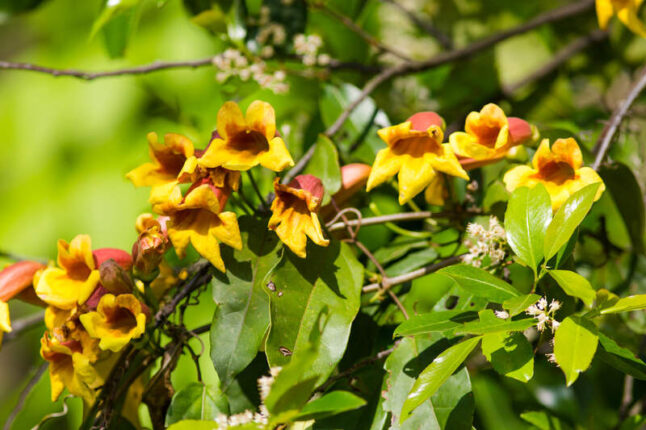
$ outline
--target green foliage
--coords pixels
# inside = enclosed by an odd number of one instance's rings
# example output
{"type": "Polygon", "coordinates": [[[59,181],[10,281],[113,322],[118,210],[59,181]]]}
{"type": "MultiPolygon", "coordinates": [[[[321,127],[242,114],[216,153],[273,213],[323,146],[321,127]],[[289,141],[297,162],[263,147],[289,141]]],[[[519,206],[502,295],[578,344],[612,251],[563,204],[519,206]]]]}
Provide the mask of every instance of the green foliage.
{"type": "Polygon", "coordinates": [[[581,299],[587,306],[591,307],[596,297],[595,291],[588,280],[575,272],[563,270],[551,270],[548,272],[550,275],[568,295],[581,299]]]}
{"type": "Polygon", "coordinates": [[[466,292],[472,294],[477,297],[481,297],[493,302],[501,303],[511,298],[519,296],[518,291],[512,286],[506,282],[490,274],[486,271],[480,268],[462,264],[448,267],[436,272],[439,274],[449,277],[462,289],[466,292]]]}
{"type": "Polygon", "coordinates": [[[574,383],[578,378],[580,373],[584,371],[589,367],[591,363],[597,348],[599,339],[596,327],[587,319],[575,317],[567,317],[560,325],[554,337],[554,359],[565,375],[568,386],[574,383]]]}
{"type": "Polygon", "coordinates": [[[323,135],[319,135],[313,155],[311,160],[304,172],[304,173],[313,175],[321,179],[324,186],[325,192],[322,204],[327,204],[330,200],[331,196],[341,188],[342,181],[337,149],[330,139],[323,135]]]}
{"type": "Polygon", "coordinates": [[[169,425],[185,420],[215,420],[219,415],[228,413],[228,403],[221,391],[202,383],[194,382],[178,392],[174,395],[168,410],[166,418],[166,424],[169,425]]]}

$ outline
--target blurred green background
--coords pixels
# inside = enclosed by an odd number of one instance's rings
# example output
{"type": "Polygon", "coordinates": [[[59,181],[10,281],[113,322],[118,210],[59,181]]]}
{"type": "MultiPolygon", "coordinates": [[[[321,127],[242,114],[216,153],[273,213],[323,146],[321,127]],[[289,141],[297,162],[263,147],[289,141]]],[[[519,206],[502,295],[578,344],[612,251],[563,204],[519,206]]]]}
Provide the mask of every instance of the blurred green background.
{"type": "MultiPolygon", "coordinates": [[[[56,241],[84,233],[91,235],[94,247],[117,247],[129,250],[135,238],[134,222],[137,215],[148,210],[148,189],[135,189],[123,175],[148,159],[146,133],[178,132],[189,136],[198,147],[204,147],[215,125],[217,110],[224,101],[234,98],[245,106],[253,99],[263,99],[275,105],[279,127],[295,160],[333,120],[358,90],[367,77],[351,70],[307,76],[296,64],[289,78],[290,92],[279,96],[252,83],[217,83],[213,67],[163,71],[148,75],[105,78],[90,82],[29,72],[0,71],[0,250],[26,256],[55,259],[56,241]]],[[[552,58],[564,45],[596,28],[593,12],[515,37],[462,63],[450,64],[384,85],[352,116],[336,140],[343,162],[361,161],[371,163],[376,150],[383,146],[374,133],[379,126],[400,122],[418,110],[431,109],[441,112],[449,125],[460,128],[467,113],[491,101],[500,103],[509,115],[524,117],[537,124],[546,138],[573,136],[589,151],[610,112],[623,97],[634,71],[646,60],[646,41],[629,35],[621,26],[612,26],[609,41],[601,42],[573,57],[555,72],[507,96],[501,89],[522,79],[552,58]],[[366,139],[351,155],[348,150],[362,133],[366,139]],[[374,116],[376,125],[365,125],[372,118],[375,104],[381,108],[374,116]]],[[[145,1],[136,28],[129,30],[125,55],[112,59],[102,33],[91,39],[92,26],[105,2],[98,0],[48,0],[29,12],[12,13],[15,1],[0,0],[0,59],[63,68],[110,70],[162,60],[196,59],[216,55],[232,45],[224,34],[213,33],[191,22],[191,15],[180,0],[145,1]]],[[[401,3],[434,22],[460,46],[519,23],[566,1],[468,0],[406,0],[401,3]]],[[[502,420],[511,428],[523,428],[512,413],[512,400],[554,404],[570,418],[579,414],[573,390],[563,388],[560,374],[542,364],[536,371],[553,384],[523,388],[506,381],[506,397],[489,372],[474,376],[473,383],[482,428],[494,428],[502,420]],[[495,406],[487,405],[487,399],[500,399],[495,406]],[[487,415],[495,409],[499,416],[487,415]]],[[[442,50],[436,40],[412,26],[402,12],[385,1],[333,0],[330,7],[350,17],[375,37],[420,60],[442,50]]],[[[35,329],[4,346],[0,355],[0,422],[4,422],[18,400],[19,393],[42,360],[38,357],[40,329],[35,329]]],[[[379,59],[370,45],[321,11],[312,10],[301,26],[323,38],[323,51],[340,60],[386,65],[396,60],[386,55],[379,59]]],[[[643,186],[646,175],[643,119],[646,103],[639,103],[611,155],[632,167],[643,186]]],[[[30,396],[12,428],[31,429],[44,415],[62,410],[61,402],[49,402],[49,381],[45,376],[30,396]]],[[[383,212],[399,211],[394,191],[383,186],[371,195],[383,212]]],[[[173,377],[176,390],[196,379],[192,361],[184,357],[173,377]]],[[[373,250],[393,237],[385,227],[362,230],[363,239],[373,250]]],[[[204,299],[187,323],[190,328],[209,322],[213,313],[213,301],[204,299]]],[[[77,428],[80,418],[80,400],[74,399],[71,413],[46,427],[77,428]]],[[[201,359],[205,382],[217,382],[207,351],[201,359]]],[[[11,302],[11,315],[14,320],[35,310],[32,306],[11,302]]],[[[585,405],[608,405],[595,399],[615,391],[590,390],[585,405]]],[[[623,247],[628,241],[620,221],[612,238],[623,247]]],[[[260,180],[263,193],[270,190],[272,173],[264,171],[260,180]]],[[[608,195],[600,206],[619,219],[608,195]]],[[[503,163],[486,175],[490,179],[507,166],[503,163]]],[[[612,413],[597,406],[598,417],[612,413]]],[[[251,11],[261,2],[247,1],[251,11]]],[[[579,391],[588,389],[583,378],[579,391]]],[[[202,337],[208,352],[208,335],[202,337]]]]}

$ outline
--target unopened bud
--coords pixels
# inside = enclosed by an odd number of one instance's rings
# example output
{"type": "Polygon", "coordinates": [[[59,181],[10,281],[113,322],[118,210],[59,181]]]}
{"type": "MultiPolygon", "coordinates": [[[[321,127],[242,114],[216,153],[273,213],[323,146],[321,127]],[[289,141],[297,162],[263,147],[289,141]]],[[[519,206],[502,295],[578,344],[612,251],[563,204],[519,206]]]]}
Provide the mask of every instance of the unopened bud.
{"type": "Polygon", "coordinates": [[[129,270],[132,266],[132,257],[127,252],[120,249],[112,248],[101,248],[93,251],[93,255],[95,260],[96,267],[100,267],[106,260],[113,260],[120,265],[119,266],[125,270],[129,270]]]}
{"type": "Polygon", "coordinates": [[[431,111],[426,112],[420,112],[413,115],[406,120],[411,122],[411,129],[419,131],[424,131],[428,130],[432,126],[436,126],[444,130],[445,128],[445,123],[442,117],[436,113],[431,111]]]}
{"type": "Polygon", "coordinates": [[[136,277],[146,280],[152,280],[156,276],[158,267],[161,262],[168,245],[168,238],[157,228],[154,227],[141,233],[132,248],[132,256],[134,263],[134,269],[136,277]]]}
{"type": "Polygon", "coordinates": [[[6,302],[20,293],[24,290],[32,286],[34,275],[40,270],[45,268],[46,266],[40,263],[33,261],[22,261],[10,265],[1,271],[0,272],[0,301],[6,302]]]}
{"type": "Polygon", "coordinates": [[[132,292],[134,285],[129,273],[121,267],[121,265],[112,259],[108,259],[99,266],[101,285],[110,293],[116,295],[128,293],[132,292]]]}
{"type": "Polygon", "coordinates": [[[530,140],[534,140],[538,139],[537,130],[531,124],[524,120],[519,118],[513,117],[508,118],[509,133],[514,146],[515,145],[522,144],[530,140]]]}

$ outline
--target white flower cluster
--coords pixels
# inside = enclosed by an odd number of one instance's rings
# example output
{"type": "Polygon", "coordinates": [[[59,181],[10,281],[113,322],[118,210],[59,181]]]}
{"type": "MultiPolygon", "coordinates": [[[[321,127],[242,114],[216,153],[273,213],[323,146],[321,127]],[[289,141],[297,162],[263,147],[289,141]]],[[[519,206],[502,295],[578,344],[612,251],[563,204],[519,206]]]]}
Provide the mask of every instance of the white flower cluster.
{"type": "Polygon", "coordinates": [[[532,305],[527,308],[526,313],[537,319],[537,329],[542,332],[547,326],[550,326],[552,331],[556,331],[560,323],[554,319],[554,313],[561,308],[561,303],[558,301],[553,299],[549,305],[549,308],[546,298],[542,297],[537,303],[532,305]]]}
{"type": "Polygon", "coordinates": [[[496,217],[492,215],[489,222],[489,228],[485,229],[481,224],[471,223],[467,226],[467,232],[471,238],[465,242],[469,252],[462,257],[464,263],[472,265],[476,267],[480,267],[484,258],[488,256],[490,260],[490,265],[496,265],[503,261],[505,257],[506,233],[496,217]]]}
{"type": "Polygon", "coordinates": [[[310,66],[319,65],[324,66],[329,64],[331,60],[330,56],[326,54],[317,54],[322,44],[322,39],[317,35],[309,35],[299,34],[294,37],[294,52],[302,57],[303,65],[310,66]]]}
{"type": "Polygon", "coordinates": [[[250,62],[243,54],[234,49],[228,49],[222,53],[216,56],[212,60],[213,64],[218,70],[215,78],[220,82],[224,82],[232,77],[238,77],[243,81],[247,81],[251,78],[263,88],[271,89],[276,94],[288,92],[290,86],[285,82],[286,76],[285,71],[277,71],[273,73],[268,73],[266,63],[262,61],[250,62]]]}
{"type": "Polygon", "coordinates": [[[220,429],[227,429],[251,423],[267,425],[269,414],[265,405],[264,402],[270,391],[272,385],[275,379],[281,370],[281,367],[275,367],[270,369],[270,375],[260,377],[257,382],[261,400],[260,411],[255,413],[248,410],[232,416],[220,415],[215,419],[220,429]]]}

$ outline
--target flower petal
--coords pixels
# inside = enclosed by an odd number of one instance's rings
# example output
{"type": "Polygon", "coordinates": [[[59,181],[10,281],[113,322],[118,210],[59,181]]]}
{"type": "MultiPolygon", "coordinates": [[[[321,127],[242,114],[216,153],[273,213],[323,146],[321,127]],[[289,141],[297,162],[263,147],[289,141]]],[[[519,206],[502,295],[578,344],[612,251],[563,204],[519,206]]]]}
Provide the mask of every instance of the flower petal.
{"type": "Polygon", "coordinates": [[[273,139],[268,140],[269,144],[269,150],[260,156],[260,165],[276,172],[280,172],[286,168],[294,165],[293,160],[282,138],[278,137],[274,137],[273,139]]]}
{"type": "Polygon", "coordinates": [[[531,175],[536,174],[536,170],[535,170],[528,166],[522,165],[514,167],[506,172],[503,178],[503,181],[508,191],[512,192],[516,189],[525,186],[534,185],[530,178],[531,175]]]}
{"type": "Polygon", "coordinates": [[[248,128],[242,112],[237,103],[228,100],[219,110],[217,116],[217,124],[216,128],[222,139],[213,139],[216,140],[222,140],[226,141],[239,133],[243,132],[248,128]]]}
{"type": "Polygon", "coordinates": [[[432,154],[426,154],[429,156],[421,157],[413,157],[407,156],[400,171],[398,176],[399,188],[399,202],[401,206],[421,192],[431,181],[435,175],[435,171],[429,159],[432,154]]]}
{"type": "Polygon", "coordinates": [[[272,140],[276,133],[275,109],[268,103],[259,100],[255,100],[250,104],[246,112],[246,122],[249,129],[262,133],[268,141],[272,140]]]}
{"type": "Polygon", "coordinates": [[[440,171],[449,175],[459,177],[466,180],[469,180],[469,176],[460,164],[456,156],[453,152],[450,144],[442,144],[443,153],[440,157],[433,154],[427,154],[428,159],[430,160],[434,169],[440,171]]]}
{"type": "Polygon", "coordinates": [[[444,205],[445,201],[446,190],[443,175],[436,173],[427,187],[425,191],[425,199],[429,204],[441,206],[444,205]]]}
{"type": "Polygon", "coordinates": [[[394,154],[390,148],[384,148],[378,152],[370,173],[367,183],[367,190],[369,191],[387,180],[396,174],[401,168],[404,160],[404,156],[394,154]]]}
{"type": "Polygon", "coordinates": [[[463,157],[472,158],[476,160],[487,159],[496,156],[496,151],[478,143],[477,138],[464,132],[454,132],[449,137],[449,141],[454,152],[463,157]]]}

